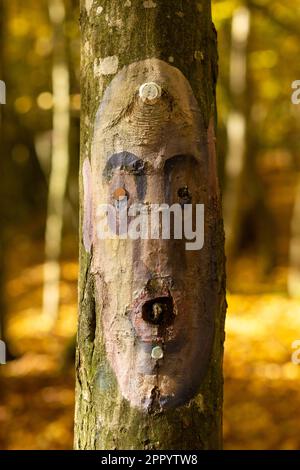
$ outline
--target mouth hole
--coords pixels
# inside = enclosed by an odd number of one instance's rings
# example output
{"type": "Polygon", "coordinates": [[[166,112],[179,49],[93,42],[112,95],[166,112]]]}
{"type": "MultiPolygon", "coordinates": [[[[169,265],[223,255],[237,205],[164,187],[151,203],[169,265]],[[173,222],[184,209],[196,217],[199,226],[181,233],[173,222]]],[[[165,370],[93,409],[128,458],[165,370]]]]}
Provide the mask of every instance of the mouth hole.
{"type": "Polygon", "coordinates": [[[167,326],[172,323],[174,318],[173,303],[171,298],[167,297],[159,297],[146,302],[142,308],[142,316],[143,320],[151,324],[156,325],[167,326]]]}

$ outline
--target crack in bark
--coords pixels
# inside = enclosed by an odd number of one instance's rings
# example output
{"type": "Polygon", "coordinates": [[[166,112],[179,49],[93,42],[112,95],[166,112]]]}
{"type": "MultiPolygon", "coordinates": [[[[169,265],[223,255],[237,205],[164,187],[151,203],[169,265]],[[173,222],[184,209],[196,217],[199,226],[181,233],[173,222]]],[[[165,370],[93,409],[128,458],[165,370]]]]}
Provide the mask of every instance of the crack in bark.
{"type": "Polygon", "coordinates": [[[148,414],[153,415],[157,415],[162,413],[162,408],[160,402],[160,391],[157,385],[152,389],[151,393],[151,397],[150,399],[151,401],[148,407],[148,414]]]}

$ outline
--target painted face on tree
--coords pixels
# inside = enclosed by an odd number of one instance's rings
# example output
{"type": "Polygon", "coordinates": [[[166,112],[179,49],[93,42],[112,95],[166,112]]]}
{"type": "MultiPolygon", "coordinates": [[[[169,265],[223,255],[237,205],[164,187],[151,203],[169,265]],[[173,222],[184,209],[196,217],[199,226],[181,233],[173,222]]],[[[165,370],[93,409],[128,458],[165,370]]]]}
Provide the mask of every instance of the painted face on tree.
{"type": "Polygon", "coordinates": [[[86,250],[91,252],[91,270],[95,280],[95,296],[99,326],[95,340],[103,341],[110,368],[114,371],[121,395],[133,405],[149,412],[184,404],[198,392],[209,362],[213,343],[215,312],[213,277],[214,268],[209,256],[213,239],[212,215],[216,198],[216,175],[210,172],[207,160],[212,158],[212,125],[206,135],[200,135],[199,131],[203,126],[198,105],[188,82],[179,70],[156,58],[126,66],[112,81],[105,93],[96,116],[90,162],[86,159],[83,166],[84,206],[83,240],[86,250]],[[167,236],[163,232],[164,210],[169,213],[167,236]],[[189,221],[195,240],[191,240],[186,226],[189,221]]]}

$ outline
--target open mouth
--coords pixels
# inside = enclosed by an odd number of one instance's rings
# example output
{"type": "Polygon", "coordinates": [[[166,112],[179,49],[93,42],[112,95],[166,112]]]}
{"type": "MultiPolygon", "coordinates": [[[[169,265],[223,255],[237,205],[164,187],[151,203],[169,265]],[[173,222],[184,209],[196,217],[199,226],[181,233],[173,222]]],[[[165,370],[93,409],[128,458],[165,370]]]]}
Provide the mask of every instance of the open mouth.
{"type": "Polygon", "coordinates": [[[173,321],[175,317],[173,307],[173,302],[171,297],[158,297],[145,302],[142,308],[142,317],[144,321],[152,325],[157,325],[163,327],[169,326],[173,321]]]}
{"type": "Polygon", "coordinates": [[[171,340],[173,336],[174,322],[176,317],[173,299],[169,292],[167,292],[154,297],[143,293],[135,302],[130,316],[136,335],[141,341],[149,343],[165,343],[171,340]]]}

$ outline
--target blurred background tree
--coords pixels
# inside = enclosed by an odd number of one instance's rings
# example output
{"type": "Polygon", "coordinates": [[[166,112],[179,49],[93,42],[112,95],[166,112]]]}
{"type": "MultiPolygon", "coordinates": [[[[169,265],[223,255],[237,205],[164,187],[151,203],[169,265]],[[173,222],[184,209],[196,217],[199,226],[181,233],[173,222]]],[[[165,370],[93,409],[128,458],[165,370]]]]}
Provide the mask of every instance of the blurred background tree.
{"type": "MultiPolygon", "coordinates": [[[[300,448],[298,413],[300,402],[298,391],[299,367],[291,363],[291,343],[300,337],[299,299],[300,287],[300,106],[291,104],[292,82],[300,78],[298,59],[300,48],[300,0],[213,0],[213,15],[219,38],[219,73],[218,96],[219,122],[219,167],[223,189],[227,243],[229,304],[225,364],[225,415],[224,424],[225,448],[300,448]]],[[[0,368],[0,448],[64,448],[72,446],[74,382],[72,354],[77,312],[78,182],[80,93],[79,86],[79,1],[60,0],[66,13],[58,26],[49,13],[50,0],[0,0],[0,77],[7,85],[7,105],[1,105],[0,294],[1,333],[15,359],[0,368]],[[51,196],[51,173],[54,169],[56,95],[53,71],[62,43],[64,50],[65,78],[68,74],[69,105],[64,107],[65,124],[69,116],[69,138],[62,151],[68,166],[67,180],[61,182],[59,193],[54,189],[51,196]],[[56,263],[56,291],[60,294],[55,309],[48,309],[43,292],[45,266],[54,259],[56,263]],[[59,195],[60,222],[55,226],[56,250],[51,255],[45,245],[51,203],[59,195]],[[50,331],[47,316],[55,320],[50,331]]]]}

